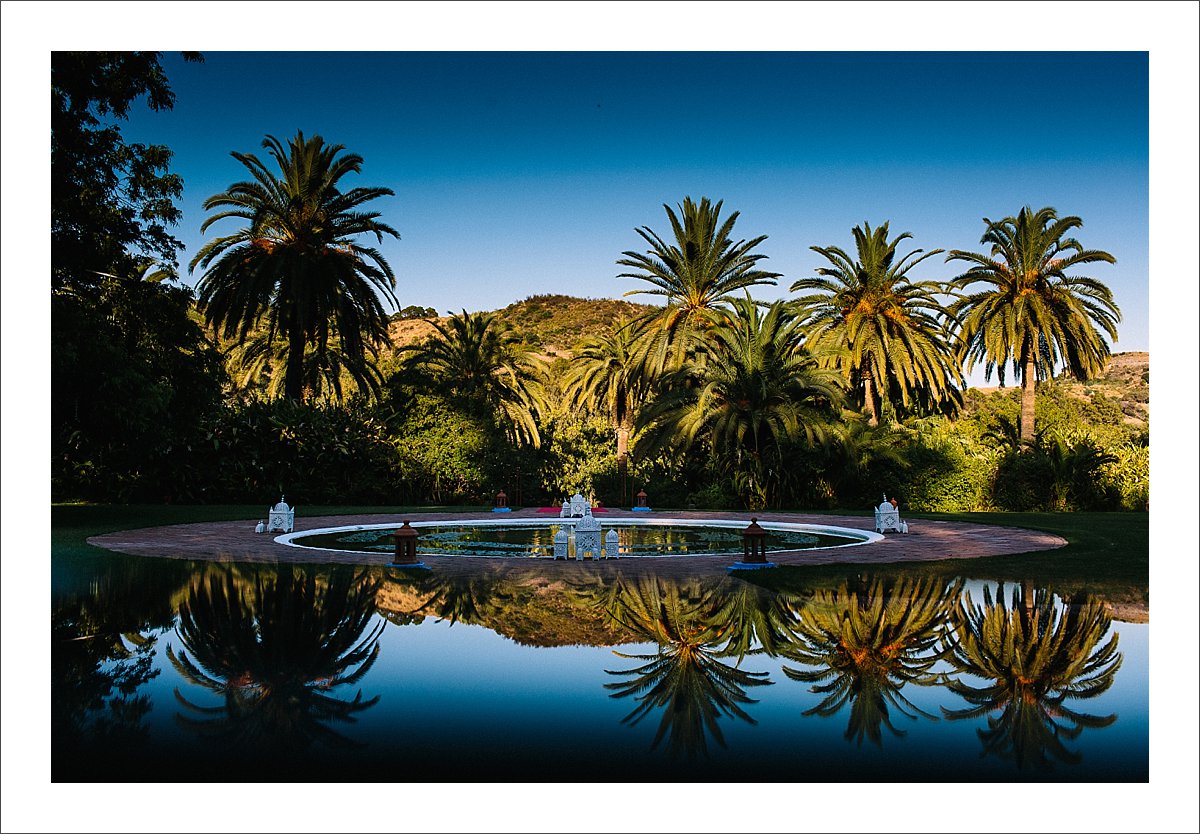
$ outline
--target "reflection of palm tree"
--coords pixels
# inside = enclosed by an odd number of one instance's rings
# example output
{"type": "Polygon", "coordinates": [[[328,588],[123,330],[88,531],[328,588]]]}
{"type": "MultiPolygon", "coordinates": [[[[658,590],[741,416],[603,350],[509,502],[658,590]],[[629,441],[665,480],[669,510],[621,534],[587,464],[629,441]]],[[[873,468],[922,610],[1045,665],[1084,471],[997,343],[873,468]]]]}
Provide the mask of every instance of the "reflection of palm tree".
{"type": "Polygon", "coordinates": [[[931,669],[946,652],[938,649],[949,603],[962,590],[959,582],[948,586],[940,580],[911,580],[904,577],[893,584],[878,580],[851,591],[845,583],[836,591],[822,591],[796,614],[795,641],[781,651],[782,656],[817,669],[810,671],[782,668],[790,679],[821,684],[811,690],[826,696],[817,706],[805,711],[805,715],[833,716],[849,702],[850,712],[845,737],[861,744],[864,737],[880,746],[883,726],[899,737],[907,733],[893,725],[888,705],[915,721],[918,714],[936,720],[906,699],[900,691],[905,685],[932,686],[942,683],[943,677],[931,669]]]}
{"type": "Polygon", "coordinates": [[[632,583],[619,576],[605,602],[609,617],[641,638],[659,644],[657,653],[640,655],[613,652],[621,657],[645,661],[643,665],[624,671],[606,670],[608,674],[632,676],[631,680],[604,685],[617,699],[634,695],[639,704],[621,723],[635,724],[656,709],[663,710],[652,750],[666,737],[671,755],[685,753],[690,757],[707,752],[706,731],[722,746],[726,745],[717,719],[723,714],[757,723],[740,705],[757,702],[744,693],[747,687],[771,684],[764,672],[746,672],[719,660],[724,631],[721,624],[721,595],[715,591],[720,583],[688,584],[659,577],[641,577],[632,583]]]}
{"type": "Polygon", "coordinates": [[[1115,722],[1117,715],[1095,716],[1073,711],[1064,702],[1097,697],[1111,686],[1122,661],[1116,633],[1101,648],[1096,648],[1111,628],[1111,618],[1100,602],[1088,599],[1084,604],[1058,608],[1047,590],[1032,592],[1026,587],[1013,589],[1011,610],[1005,603],[1002,583],[993,602],[989,587],[984,587],[984,606],[974,606],[968,592],[951,613],[955,631],[950,640],[949,660],[959,672],[990,680],[988,685],[976,687],[955,679],[948,686],[973,706],[959,710],[942,709],[949,719],[969,719],[1002,709],[1000,716],[988,716],[986,730],[978,730],[984,753],[1015,759],[1019,768],[1051,769],[1054,760],[1074,764],[1082,759],[1063,744],[1078,737],[1085,727],[1105,727],[1115,722]]]}
{"type": "Polygon", "coordinates": [[[329,722],[354,722],[354,714],[375,704],[380,696],[363,701],[360,690],[350,702],[332,696],[335,688],[356,683],[369,671],[379,653],[378,639],[385,623],[368,630],[379,580],[341,568],[319,578],[287,568],[272,569],[245,579],[229,569],[198,583],[180,607],[179,637],[188,654],[168,648],[169,661],[184,678],[223,697],[221,706],[206,707],[190,702],[176,689],[176,698],[201,719],[179,716],[179,720],[211,737],[286,752],[300,751],[314,742],[350,747],[353,743],[325,725],[329,722]]]}

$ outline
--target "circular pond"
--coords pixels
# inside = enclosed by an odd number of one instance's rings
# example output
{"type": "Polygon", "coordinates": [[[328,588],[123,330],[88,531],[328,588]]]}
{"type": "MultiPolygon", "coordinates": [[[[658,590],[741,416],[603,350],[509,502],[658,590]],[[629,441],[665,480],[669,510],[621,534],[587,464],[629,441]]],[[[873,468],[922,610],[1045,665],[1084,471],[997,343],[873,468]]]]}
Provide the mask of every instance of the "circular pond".
{"type": "MultiPolygon", "coordinates": [[[[537,519],[417,521],[410,524],[418,532],[417,549],[418,556],[504,557],[553,559],[554,537],[564,525],[569,533],[578,519],[537,519]]],[[[657,518],[653,519],[623,519],[602,525],[602,536],[614,528],[618,532],[619,558],[724,555],[742,554],[742,532],[748,523],[741,519],[713,519],[701,521],[687,519],[657,518]]],[[[279,543],[309,549],[370,554],[389,554],[395,551],[391,535],[401,524],[395,523],[325,528],[277,536],[279,543]]],[[[882,539],[877,533],[845,528],[791,523],[759,521],[761,527],[767,531],[766,548],[768,552],[852,546],[882,539]]]]}

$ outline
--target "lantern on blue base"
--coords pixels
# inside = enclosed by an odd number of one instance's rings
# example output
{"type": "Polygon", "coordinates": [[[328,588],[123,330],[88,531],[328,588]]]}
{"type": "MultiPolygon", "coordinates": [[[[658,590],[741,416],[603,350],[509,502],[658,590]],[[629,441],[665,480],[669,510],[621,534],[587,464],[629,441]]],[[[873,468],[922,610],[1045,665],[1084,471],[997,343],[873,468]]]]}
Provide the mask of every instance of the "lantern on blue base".
{"type": "Polygon", "coordinates": [[[650,512],[651,510],[647,503],[647,494],[644,489],[640,489],[636,497],[636,505],[632,507],[632,511],[639,512],[650,512]]]}
{"type": "Polygon", "coordinates": [[[734,570],[757,569],[776,567],[775,563],[766,560],[766,530],[757,524],[757,517],[752,517],[750,525],[743,530],[743,559],[727,568],[727,573],[734,570]]]}
{"type": "Polygon", "coordinates": [[[392,535],[395,546],[395,552],[392,566],[400,567],[423,568],[427,567],[417,559],[417,543],[418,535],[415,529],[410,526],[409,522],[405,520],[400,528],[395,531],[392,535]]]}
{"type": "Polygon", "coordinates": [[[495,505],[492,510],[492,512],[511,512],[511,508],[507,504],[507,497],[503,489],[497,493],[495,499],[495,505]]]}

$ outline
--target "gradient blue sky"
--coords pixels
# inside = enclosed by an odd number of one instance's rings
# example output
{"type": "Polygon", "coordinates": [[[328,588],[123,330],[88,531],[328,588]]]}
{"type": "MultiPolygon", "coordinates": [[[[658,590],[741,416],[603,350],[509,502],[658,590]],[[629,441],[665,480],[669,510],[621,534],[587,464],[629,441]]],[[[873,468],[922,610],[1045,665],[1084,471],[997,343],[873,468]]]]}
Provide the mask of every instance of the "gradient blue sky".
{"type": "MultiPolygon", "coordinates": [[[[184,266],[201,244],[202,201],[248,173],[229,151],[260,153],[264,135],[318,134],[364,157],[363,172],[348,181],[394,189],[373,205],[402,236],[381,246],[398,277],[399,300],[446,311],[496,309],[536,293],[562,292],[593,297],[618,297],[642,283],[616,277],[622,250],[646,248],[633,229],[642,225],[668,233],[663,204],[707,196],[739,212],[736,237],[765,236],[766,267],[784,275],[777,286],[755,290],[756,298],[776,299],[823,261],[810,245],[852,246],[850,229],[863,221],[911,232],[917,248],[977,248],[984,221],[1046,204],[1085,220],[1078,239],[1117,256],[1116,266],[1098,265],[1090,273],[1111,285],[1124,317],[1115,351],[1148,349],[1148,54],[1144,52],[1056,53],[556,52],[206,52],[204,64],[186,63],[173,52],[164,61],[178,103],[170,113],[139,109],[124,129],[129,138],[171,146],[186,187],[178,236],[187,244],[184,266]]],[[[962,270],[936,255],[913,274],[946,280],[962,270]]],[[[208,238],[236,227],[233,220],[210,227],[208,238]]]]}

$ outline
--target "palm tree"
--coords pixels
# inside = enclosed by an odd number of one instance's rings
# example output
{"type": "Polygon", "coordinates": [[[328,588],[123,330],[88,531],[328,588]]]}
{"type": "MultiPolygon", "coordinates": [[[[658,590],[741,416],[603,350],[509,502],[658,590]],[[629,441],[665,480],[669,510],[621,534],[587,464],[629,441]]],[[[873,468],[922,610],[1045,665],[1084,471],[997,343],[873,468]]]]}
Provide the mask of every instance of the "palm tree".
{"type": "Polygon", "coordinates": [[[1011,608],[1006,602],[1002,583],[993,602],[989,586],[985,585],[983,606],[973,604],[968,591],[952,612],[948,659],[957,672],[986,680],[986,685],[974,686],[954,678],[948,684],[949,689],[964,698],[971,706],[958,710],[941,709],[950,720],[969,719],[987,715],[987,729],[978,731],[985,752],[1014,760],[1019,768],[1051,769],[1054,760],[1076,764],[1081,758],[1063,743],[1077,738],[1084,728],[1110,726],[1118,716],[1095,716],[1072,710],[1066,702],[1093,698],[1110,689],[1123,658],[1117,650],[1119,635],[1114,633],[1104,645],[1099,645],[1111,628],[1111,618],[1101,602],[1093,600],[1060,608],[1048,591],[1024,586],[1012,589],[1011,608]]]}
{"type": "Polygon", "coordinates": [[[626,250],[616,264],[638,270],[617,275],[646,281],[655,288],[629,291],[625,295],[647,294],[664,297],[667,305],[661,312],[652,314],[659,328],[651,332],[645,346],[656,371],[664,367],[668,354],[674,351],[680,363],[697,328],[709,325],[735,294],[755,285],[774,284],[781,275],[759,269],[757,263],[768,256],[751,251],[766,239],[766,235],[734,243],[730,235],[739,213],[735,211],[721,223],[720,216],[723,200],[712,205],[706,196],[697,204],[688,196],[679,207],[679,215],[664,203],[675,242],[669,243],[646,226],[635,230],[651,247],[645,254],[626,250]]]}
{"type": "Polygon", "coordinates": [[[868,584],[862,577],[859,587],[852,589],[845,583],[836,591],[821,591],[798,611],[792,643],[781,648],[780,655],[812,668],[806,670],[783,667],[784,674],[794,680],[819,684],[811,690],[826,697],[804,715],[833,716],[849,703],[850,709],[845,738],[862,743],[864,737],[880,746],[884,725],[896,737],[906,733],[892,723],[888,705],[914,721],[918,715],[937,720],[910,702],[901,692],[905,685],[936,686],[943,683],[943,677],[933,669],[947,652],[937,646],[943,635],[948,609],[961,592],[961,580],[949,584],[937,579],[874,580],[868,584]]]}
{"type": "Polygon", "coordinates": [[[631,654],[614,651],[616,656],[645,662],[629,670],[606,670],[607,674],[631,677],[627,681],[605,684],[614,698],[635,697],[639,705],[621,721],[633,726],[657,709],[663,710],[652,746],[653,750],[666,737],[671,755],[686,754],[690,759],[707,752],[706,730],[723,747],[725,741],[717,719],[723,714],[753,723],[757,723],[740,705],[757,702],[746,694],[746,688],[773,684],[764,672],[748,672],[720,661],[725,626],[720,617],[722,596],[716,583],[694,583],[645,575],[631,582],[619,575],[612,586],[612,592],[600,598],[611,621],[629,630],[635,638],[659,644],[655,654],[631,654]]]}
{"type": "Polygon", "coordinates": [[[629,442],[635,427],[635,415],[648,391],[651,379],[642,363],[637,360],[636,351],[639,336],[644,328],[639,322],[629,322],[622,315],[610,330],[602,335],[585,337],[576,347],[571,367],[563,385],[569,405],[597,409],[603,407],[609,414],[616,432],[617,468],[623,496],[628,472],[629,442]]]}
{"type": "Polygon", "coordinates": [[[184,650],[167,649],[168,658],[182,678],[221,697],[221,705],[207,706],[191,702],[176,688],[176,699],[198,718],[180,716],[180,722],[207,736],[241,745],[248,750],[296,755],[315,742],[338,747],[354,746],[348,739],[325,725],[332,722],[354,722],[354,715],[378,702],[379,696],[364,701],[359,691],[352,700],[342,700],[333,694],[339,687],[357,684],[371,668],[379,654],[378,640],[385,623],[372,624],[379,581],[366,573],[337,568],[322,578],[287,568],[242,573],[236,566],[226,566],[200,579],[180,606],[179,637],[184,650]]]}
{"type": "Polygon", "coordinates": [[[836,372],[818,367],[818,362],[802,346],[802,334],[786,302],[777,300],[764,312],[749,296],[732,301],[728,319],[712,327],[702,348],[701,361],[692,361],[664,377],[664,393],[645,412],[641,421],[646,427],[638,445],[653,451],[671,446],[690,447],[701,439],[741,478],[753,505],[768,503],[773,487],[782,476],[779,451],[784,443],[824,438],[828,431],[833,405],[841,400],[842,390],[836,372]]]}
{"type": "Polygon", "coordinates": [[[984,218],[987,228],[980,242],[991,245],[989,254],[952,250],[946,260],[961,260],[973,265],[950,284],[958,292],[980,282],[985,288],[961,296],[948,308],[960,325],[960,349],[969,369],[982,360],[988,380],[994,370],[1004,384],[1004,364],[1011,359],[1013,375],[1022,381],[1021,442],[1026,447],[1034,442],[1035,380],[1049,378],[1058,362],[1079,380],[1102,372],[1111,349],[1099,330],[1115,341],[1121,315],[1108,287],[1094,278],[1066,274],[1071,268],[1098,262],[1115,264],[1115,257],[1102,250],[1085,250],[1069,233],[1083,224],[1076,215],[1059,218],[1055,209],[1047,206],[1035,212],[1027,205],[1016,216],[994,221],[984,218]]]}
{"type": "Polygon", "coordinates": [[[251,173],[253,180],[239,182],[204,202],[205,211],[218,210],[201,224],[202,233],[219,220],[236,217],[248,223],[242,229],[204,244],[190,263],[191,271],[201,265],[205,270],[197,285],[198,301],[210,326],[219,327],[224,338],[242,341],[265,320],[269,340],[277,336],[288,341],[284,393],[292,400],[303,396],[305,345],[312,345],[323,355],[333,334],[345,356],[364,361],[367,343],[385,340],[388,320],[380,296],[396,307],[395,275],[379,250],[354,242],[359,235],[372,234],[381,243],[384,234],[400,237],[394,229],[378,220],[379,213],[360,210],[366,202],[394,193],[391,189],[374,187],[339,188],[343,176],[361,171],[362,156],[343,152],[343,145],[326,145],[320,135],[307,139],[299,131],[286,148],[270,134],[262,143],[280,170],[278,176],[253,154],[232,153],[251,173]]]}
{"type": "Polygon", "coordinates": [[[826,258],[833,266],[816,268],[819,277],[801,279],[793,283],[790,291],[813,291],[795,300],[812,346],[828,347],[845,378],[860,399],[871,426],[878,424],[881,403],[896,400],[906,409],[916,405],[926,409],[959,402],[964,383],[959,364],[953,357],[948,332],[943,323],[947,311],[935,296],[944,289],[936,282],[911,280],[908,273],[921,262],[945,250],[916,249],[896,260],[898,244],[913,236],[906,231],[889,241],[889,222],[875,229],[865,222],[852,230],[856,248],[855,259],[838,247],[809,247],[826,258]]]}
{"type": "Polygon", "coordinates": [[[461,315],[452,316],[445,324],[430,320],[437,333],[423,343],[404,349],[405,364],[421,370],[455,395],[476,406],[504,416],[506,428],[518,442],[527,442],[535,447],[541,444],[536,416],[544,409],[544,363],[529,352],[519,348],[517,337],[509,326],[501,326],[495,313],[469,313],[464,309],[461,315]]]}

